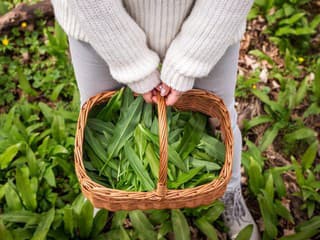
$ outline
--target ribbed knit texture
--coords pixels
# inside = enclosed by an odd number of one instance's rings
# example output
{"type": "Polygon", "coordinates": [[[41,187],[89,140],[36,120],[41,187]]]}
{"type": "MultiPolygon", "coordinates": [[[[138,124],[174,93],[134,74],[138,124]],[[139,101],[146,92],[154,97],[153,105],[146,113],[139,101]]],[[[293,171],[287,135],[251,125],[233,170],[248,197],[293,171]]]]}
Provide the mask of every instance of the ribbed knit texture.
{"type": "Polygon", "coordinates": [[[160,83],[159,75],[156,70],[160,60],[164,60],[161,72],[161,80],[176,90],[185,91],[192,88],[195,78],[206,76],[222,56],[228,47],[240,39],[244,31],[246,16],[254,0],[122,0],[52,0],[56,18],[68,34],[77,39],[89,42],[108,65],[112,76],[118,81],[126,84],[136,92],[141,93],[147,92],[160,83]]]}
{"type": "Polygon", "coordinates": [[[227,48],[236,41],[239,41],[244,31],[246,18],[253,2],[252,0],[197,0],[188,19],[184,23],[180,32],[171,44],[166,54],[161,73],[161,80],[174,89],[182,91],[188,90],[193,84],[195,78],[205,77],[223,55],[227,48]]]}

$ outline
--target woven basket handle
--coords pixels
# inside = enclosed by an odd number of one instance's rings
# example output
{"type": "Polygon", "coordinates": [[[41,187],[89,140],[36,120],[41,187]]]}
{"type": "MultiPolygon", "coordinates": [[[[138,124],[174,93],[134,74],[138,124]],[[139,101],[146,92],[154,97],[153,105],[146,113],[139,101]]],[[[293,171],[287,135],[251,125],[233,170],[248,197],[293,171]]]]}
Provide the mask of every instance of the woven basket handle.
{"type": "Polygon", "coordinates": [[[158,111],[159,133],[159,151],[160,159],[159,176],[157,188],[157,193],[160,197],[164,197],[166,195],[167,189],[167,179],[168,157],[168,133],[167,124],[166,107],[165,98],[159,95],[158,96],[158,108],[157,106],[158,111]]]}

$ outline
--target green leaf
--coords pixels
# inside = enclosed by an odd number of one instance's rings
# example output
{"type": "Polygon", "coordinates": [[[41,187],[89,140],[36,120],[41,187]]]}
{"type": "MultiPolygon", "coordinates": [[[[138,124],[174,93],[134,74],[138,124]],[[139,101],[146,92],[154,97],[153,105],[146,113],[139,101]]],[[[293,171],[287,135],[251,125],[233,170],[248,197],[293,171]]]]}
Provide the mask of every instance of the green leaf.
{"type": "Polygon", "coordinates": [[[153,145],[149,143],[146,148],[145,157],[145,159],[143,160],[147,161],[150,167],[152,175],[154,176],[154,178],[158,179],[159,169],[159,160],[152,146],[153,145]]]}
{"type": "Polygon", "coordinates": [[[21,68],[17,68],[17,75],[19,83],[19,87],[26,93],[32,96],[36,96],[37,94],[37,93],[31,86],[28,80],[27,79],[27,78],[23,72],[21,68]]]}
{"type": "Polygon", "coordinates": [[[281,20],[279,23],[279,25],[292,25],[298,21],[305,16],[305,13],[303,12],[299,12],[301,13],[297,13],[293,15],[289,18],[281,20]]]}
{"type": "Polygon", "coordinates": [[[143,100],[141,96],[134,100],[127,112],[124,113],[122,118],[120,118],[114,129],[113,135],[110,141],[110,145],[108,149],[108,158],[105,164],[101,170],[100,172],[102,171],[107,164],[111,159],[113,157],[118,154],[121,149],[127,142],[134,132],[134,130],[139,122],[142,110],[142,106],[143,100]]]}
{"type": "Polygon", "coordinates": [[[220,201],[216,200],[218,201],[215,201],[209,209],[208,209],[203,217],[205,217],[208,221],[209,223],[213,223],[215,221],[220,217],[224,210],[224,204],[220,201]]]}
{"type": "MultiPolygon", "coordinates": [[[[101,236],[104,236],[100,238],[97,238],[97,240],[106,240],[104,239],[113,240],[131,240],[131,239],[128,234],[126,230],[121,226],[121,227],[109,231],[105,234],[101,236]]],[[[94,240],[96,240],[95,238],[94,240]]]]}
{"type": "Polygon", "coordinates": [[[144,159],[144,155],[146,150],[147,144],[147,140],[143,133],[142,133],[140,128],[136,127],[134,133],[134,141],[137,148],[139,157],[140,159],[144,159]]]}
{"type": "Polygon", "coordinates": [[[278,195],[278,197],[282,198],[283,197],[286,195],[286,188],[284,184],[284,182],[279,172],[277,171],[272,171],[274,182],[276,189],[276,191],[278,195]]]}
{"type": "Polygon", "coordinates": [[[47,121],[48,122],[52,122],[53,116],[53,109],[52,109],[46,104],[42,102],[40,102],[39,105],[39,107],[42,113],[47,121]]]}
{"type": "Polygon", "coordinates": [[[310,239],[315,236],[319,233],[320,233],[320,232],[319,228],[318,230],[316,229],[311,230],[306,232],[300,232],[287,236],[282,237],[278,240],[295,240],[310,239]]]}
{"type": "Polygon", "coordinates": [[[1,219],[6,222],[15,223],[23,223],[29,225],[33,225],[38,224],[41,220],[42,219],[40,215],[32,212],[21,210],[17,211],[12,211],[8,213],[4,213],[0,215],[0,219],[1,219]]]}
{"type": "Polygon", "coordinates": [[[96,117],[102,120],[107,122],[113,120],[119,115],[115,113],[120,110],[121,105],[122,101],[122,97],[124,89],[122,88],[114,95],[111,98],[103,109],[98,113],[96,117]]]}
{"type": "MultiPolygon", "coordinates": [[[[320,114],[320,105],[318,106],[316,102],[315,102],[311,104],[305,111],[303,115],[303,118],[306,118],[311,115],[316,115],[320,114]]],[[[320,97],[319,98],[320,100],[320,97]]]]}
{"type": "Polygon", "coordinates": [[[100,232],[101,233],[107,223],[107,221],[109,213],[107,210],[103,209],[102,209],[98,211],[94,218],[93,223],[92,229],[91,231],[91,235],[89,236],[93,237],[97,236],[100,232]]]}
{"type": "Polygon", "coordinates": [[[182,159],[183,160],[185,160],[188,156],[195,148],[200,142],[201,136],[205,128],[207,119],[204,115],[203,115],[199,113],[195,114],[192,114],[191,118],[190,118],[188,123],[185,125],[182,138],[180,144],[177,149],[178,152],[182,159]]]}
{"type": "Polygon", "coordinates": [[[139,239],[143,240],[156,239],[157,234],[154,230],[154,228],[146,216],[142,211],[138,210],[133,210],[135,211],[130,211],[129,214],[130,219],[133,226],[139,236],[139,239]]]}
{"type": "Polygon", "coordinates": [[[275,239],[278,233],[278,231],[276,225],[277,224],[274,220],[273,212],[271,211],[270,213],[270,210],[268,206],[267,200],[263,195],[259,194],[258,196],[258,200],[260,209],[264,222],[265,226],[265,230],[270,239],[275,239]]]}
{"type": "Polygon", "coordinates": [[[142,118],[142,122],[146,128],[150,129],[152,124],[153,114],[153,109],[152,104],[149,104],[145,102],[144,104],[142,118]]]}
{"type": "Polygon", "coordinates": [[[235,240],[246,240],[250,239],[253,231],[253,224],[250,224],[248,225],[241,230],[238,234],[235,240]]]}
{"type": "Polygon", "coordinates": [[[252,192],[256,195],[260,192],[261,187],[263,187],[264,183],[263,177],[262,176],[262,172],[261,168],[257,162],[251,157],[250,159],[250,163],[248,171],[249,179],[249,187],[252,192]]]}
{"type": "Polygon", "coordinates": [[[218,236],[216,231],[214,227],[203,217],[202,217],[195,220],[195,224],[203,234],[205,234],[209,240],[218,240],[218,236]]]}
{"type": "Polygon", "coordinates": [[[303,169],[307,169],[311,168],[312,165],[316,158],[317,153],[318,149],[319,143],[316,139],[308,148],[303,155],[301,159],[301,164],[303,168],[303,169]]]}
{"type": "Polygon", "coordinates": [[[310,23],[311,24],[309,24],[312,29],[316,29],[320,23],[320,15],[316,14],[318,15],[315,15],[313,19],[310,23]]]}
{"type": "Polygon", "coordinates": [[[144,168],[142,162],[141,158],[140,160],[139,158],[134,151],[129,145],[125,145],[124,149],[130,165],[141,182],[141,183],[144,187],[144,189],[148,191],[152,191],[155,187],[155,186],[148,173],[144,168]]]}
{"type": "Polygon", "coordinates": [[[7,240],[14,240],[14,239],[11,233],[5,226],[6,225],[4,225],[2,220],[0,220],[0,235],[2,239],[7,240]]]}
{"type": "Polygon", "coordinates": [[[164,223],[164,222],[168,221],[170,216],[167,210],[149,210],[145,211],[147,214],[148,218],[151,222],[151,223],[155,225],[164,223]]]}
{"type": "Polygon", "coordinates": [[[162,222],[162,223],[159,228],[158,233],[157,239],[161,240],[165,240],[168,239],[164,237],[168,234],[168,233],[173,231],[172,226],[172,224],[170,220],[169,220],[162,222]]]}
{"type": "Polygon", "coordinates": [[[317,134],[316,133],[313,129],[305,127],[303,127],[296,130],[295,131],[285,135],[284,138],[287,142],[292,142],[294,141],[306,139],[310,138],[311,139],[315,139],[317,134]]]}
{"type": "Polygon", "coordinates": [[[273,121],[273,118],[268,115],[263,115],[255,117],[248,121],[246,121],[244,122],[244,126],[246,130],[246,131],[258,125],[271,122],[273,121]]]}
{"type": "Polygon", "coordinates": [[[274,63],[273,59],[263,52],[257,49],[256,49],[249,51],[249,54],[257,57],[262,60],[266,60],[269,64],[273,65],[274,63]]]}
{"type": "Polygon", "coordinates": [[[59,83],[61,84],[56,85],[53,90],[50,96],[49,97],[50,100],[52,101],[56,101],[58,98],[61,92],[62,91],[66,84],[64,83],[59,83]]]}
{"type": "Polygon", "coordinates": [[[20,199],[18,195],[14,184],[11,181],[7,183],[6,191],[5,196],[6,202],[8,206],[9,210],[13,211],[17,210],[21,210],[22,209],[22,205],[20,199]]]}
{"type": "Polygon", "coordinates": [[[72,238],[74,236],[75,224],[75,217],[73,211],[73,210],[70,206],[66,206],[63,210],[63,214],[64,230],[67,233],[71,235],[72,238]]]}
{"type": "Polygon", "coordinates": [[[273,175],[269,172],[267,176],[267,178],[265,184],[265,190],[266,194],[269,198],[267,199],[271,202],[275,201],[274,200],[274,186],[273,175]]]}
{"type": "Polygon", "coordinates": [[[200,142],[200,143],[197,147],[203,150],[214,159],[215,159],[220,162],[224,162],[225,158],[225,146],[222,142],[211,136],[207,134],[204,134],[201,139],[200,142]]]}
{"type": "Polygon", "coordinates": [[[26,166],[22,167],[16,168],[16,183],[17,189],[27,209],[31,210],[35,210],[37,207],[37,198],[36,200],[37,194],[37,189],[32,189],[31,182],[29,178],[29,169],[26,166]]]}
{"type": "Polygon", "coordinates": [[[194,167],[205,167],[207,171],[214,171],[222,169],[220,168],[222,167],[218,164],[214,162],[205,161],[192,158],[191,159],[190,164],[194,167]]]}
{"type": "Polygon", "coordinates": [[[299,88],[298,88],[297,92],[294,97],[295,99],[295,106],[298,106],[305,98],[307,93],[308,87],[308,81],[306,77],[300,84],[299,88]]]}
{"type": "Polygon", "coordinates": [[[190,231],[189,226],[187,220],[181,210],[177,209],[173,209],[172,211],[171,209],[171,218],[174,235],[174,239],[177,240],[189,240],[191,239],[190,235],[190,231]]]}
{"type": "Polygon", "coordinates": [[[9,3],[7,2],[0,2],[0,16],[1,16],[8,12],[9,10],[9,3]]]}
{"type": "Polygon", "coordinates": [[[93,221],[93,207],[90,201],[89,200],[85,200],[83,203],[79,216],[78,220],[78,224],[80,236],[82,238],[88,238],[92,229],[93,221]]]}
{"type": "Polygon", "coordinates": [[[203,168],[204,167],[197,167],[192,169],[187,172],[183,173],[180,174],[174,182],[169,181],[168,184],[168,188],[172,189],[176,189],[183,184],[186,183],[195,177],[203,168]]]}
{"type": "Polygon", "coordinates": [[[260,145],[259,147],[261,151],[265,151],[273,142],[277,136],[279,132],[282,127],[282,123],[278,122],[279,123],[276,123],[266,131],[265,132],[260,143],[260,145]]]}
{"type": "MultiPolygon", "coordinates": [[[[180,156],[174,149],[172,146],[168,145],[168,154],[169,162],[173,163],[173,164],[181,170],[185,172],[187,171],[187,169],[183,161],[180,156]]],[[[150,130],[145,128],[142,124],[138,124],[138,126],[141,130],[144,135],[155,145],[159,148],[159,137],[151,132],[150,130]]]]}
{"type": "Polygon", "coordinates": [[[64,143],[66,138],[66,131],[65,120],[62,116],[58,115],[53,115],[53,120],[51,125],[51,129],[53,137],[58,143],[64,143]]]}
{"type": "Polygon", "coordinates": [[[53,207],[52,209],[51,209],[41,217],[41,220],[31,240],[43,240],[47,239],[47,234],[53,221],[55,216],[55,211],[53,207]]]}
{"type": "Polygon", "coordinates": [[[297,231],[300,232],[307,232],[315,230],[319,229],[318,230],[320,233],[320,216],[315,216],[308,220],[303,222],[299,224],[296,228],[297,231]]]}
{"type": "Polygon", "coordinates": [[[114,213],[112,220],[111,229],[115,229],[119,228],[123,225],[126,218],[128,214],[128,211],[118,211],[114,213]]]}
{"type": "Polygon", "coordinates": [[[44,177],[49,185],[49,186],[54,187],[56,187],[56,184],[54,172],[53,173],[52,167],[49,167],[45,170],[44,177]]]}
{"type": "Polygon", "coordinates": [[[274,204],[275,204],[274,207],[277,214],[278,215],[285,219],[293,224],[294,224],[294,220],[293,217],[288,209],[284,206],[282,204],[279,200],[276,200],[274,204]]]}
{"type": "Polygon", "coordinates": [[[19,143],[12,145],[5,150],[0,156],[0,169],[4,169],[8,167],[8,166],[17,154],[22,147],[23,145],[22,143],[19,143]]]}

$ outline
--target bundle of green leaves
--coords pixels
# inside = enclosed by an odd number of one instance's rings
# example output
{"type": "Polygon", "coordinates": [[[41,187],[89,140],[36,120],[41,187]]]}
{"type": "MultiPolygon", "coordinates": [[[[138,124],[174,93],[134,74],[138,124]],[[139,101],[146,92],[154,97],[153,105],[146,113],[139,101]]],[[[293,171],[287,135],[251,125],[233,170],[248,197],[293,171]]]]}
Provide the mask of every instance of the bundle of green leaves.
{"type": "MultiPolygon", "coordinates": [[[[159,167],[159,152],[158,117],[153,104],[146,104],[141,96],[134,98],[133,94],[128,88],[119,90],[107,103],[96,106],[90,112],[85,130],[85,135],[83,161],[88,175],[96,182],[110,188],[133,191],[154,191],[158,179],[159,167]]],[[[212,131],[207,122],[207,116],[197,112],[189,112],[175,111],[172,107],[167,107],[168,139],[168,189],[174,189],[191,188],[212,181],[218,174],[224,162],[225,147],[218,133],[216,137],[212,136],[212,131]]]]}

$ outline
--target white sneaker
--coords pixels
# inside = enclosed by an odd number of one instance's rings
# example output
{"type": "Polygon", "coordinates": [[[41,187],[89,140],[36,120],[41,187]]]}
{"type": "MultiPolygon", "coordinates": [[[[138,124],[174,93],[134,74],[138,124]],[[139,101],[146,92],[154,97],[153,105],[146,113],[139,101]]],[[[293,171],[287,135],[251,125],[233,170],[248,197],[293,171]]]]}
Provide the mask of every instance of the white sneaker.
{"type": "Polygon", "coordinates": [[[251,223],[253,226],[253,230],[251,235],[250,240],[260,240],[260,236],[258,228],[250,212],[247,207],[241,192],[241,188],[238,187],[232,191],[226,191],[224,195],[221,200],[225,203],[225,209],[222,216],[225,224],[229,229],[228,234],[230,239],[234,240],[242,229],[251,223]]]}

